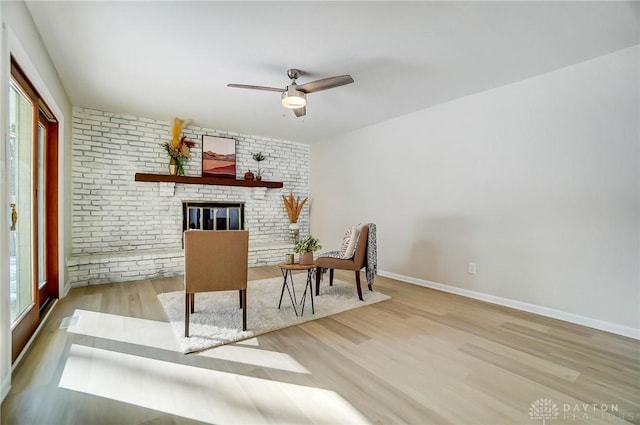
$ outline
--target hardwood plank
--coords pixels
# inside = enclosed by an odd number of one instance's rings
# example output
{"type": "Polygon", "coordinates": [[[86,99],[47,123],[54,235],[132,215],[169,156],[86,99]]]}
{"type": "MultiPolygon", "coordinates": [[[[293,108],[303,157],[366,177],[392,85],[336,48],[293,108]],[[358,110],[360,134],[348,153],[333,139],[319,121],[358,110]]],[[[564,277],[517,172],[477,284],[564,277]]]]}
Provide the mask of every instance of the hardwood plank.
{"type": "Polygon", "coordinates": [[[330,330],[334,333],[341,336],[346,339],[355,344],[359,344],[366,341],[372,339],[364,334],[348,326],[343,324],[336,320],[328,316],[325,320],[319,321],[319,325],[320,324],[330,330]]]}
{"type": "MultiPolygon", "coordinates": [[[[16,425],[64,424],[199,425],[206,423],[304,423],[351,422],[381,424],[533,423],[528,408],[539,398],[551,398],[561,408],[581,403],[616,404],[620,411],[608,418],[601,410],[590,411],[587,418],[560,417],[555,423],[640,423],[640,342],[632,339],[377,276],[375,289],[391,296],[392,300],[295,326],[191,356],[167,348],[175,335],[168,329],[156,343],[147,337],[136,339],[136,319],[152,326],[166,326],[167,320],[156,294],[183,289],[181,276],[158,279],[78,288],[56,304],[48,322],[14,373],[12,388],[1,407],[1,423],[16,425]],[[105,316],[84,333],[73,333],[59,327],[63,319],[83,311],[105,316]],[[119,397],[137,387],[146,388],[120,401],[119,397]],[[75,383],[76,389],[62,387],[60,382],[75,383]],[[82,390],[84,379],[92,385],[82,390]]],[[[278,267],[250,268],[249,279],[281,277],[278,267]]],[[[351,282],[353,274],[336,270],[336,278],[351,282]]]]}

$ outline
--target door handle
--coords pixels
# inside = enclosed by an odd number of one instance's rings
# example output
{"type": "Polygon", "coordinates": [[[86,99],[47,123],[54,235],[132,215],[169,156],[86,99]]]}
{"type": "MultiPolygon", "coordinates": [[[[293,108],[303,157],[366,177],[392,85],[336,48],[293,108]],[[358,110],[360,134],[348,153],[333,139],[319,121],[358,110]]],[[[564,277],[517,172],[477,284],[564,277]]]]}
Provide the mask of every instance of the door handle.
{"type": "Polygon", "coordinates": [[[10,205],[11,209],[11,226],[10,230],[12,231],[16,231],[16,225],[18,217],[17,210],[16,212],[16,207],[15,203],[11,203],[10,205]]]}

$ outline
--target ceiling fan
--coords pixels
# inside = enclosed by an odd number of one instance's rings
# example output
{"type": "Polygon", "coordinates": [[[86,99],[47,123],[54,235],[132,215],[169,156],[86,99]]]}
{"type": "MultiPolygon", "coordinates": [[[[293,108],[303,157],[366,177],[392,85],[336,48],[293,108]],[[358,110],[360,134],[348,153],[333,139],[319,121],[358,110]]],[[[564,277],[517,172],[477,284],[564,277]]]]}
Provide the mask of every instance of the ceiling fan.
{"type": "Polygon", "coordinates": [[[283,106],[292,110],[297,117],[305,116],[306,112],[306,94],[333,88],[348,84],[355,82],[350,75],[343,75],[331,77],[310,82],[301,85],[297,85],[296,80],[301,76],[301,71],[297,69],[288,69],[287,74],[291,81],[284,89],[271,87],[239,84],[228,84],[227,87],[279,92],[281,93],[281,101],[283,106]]]}

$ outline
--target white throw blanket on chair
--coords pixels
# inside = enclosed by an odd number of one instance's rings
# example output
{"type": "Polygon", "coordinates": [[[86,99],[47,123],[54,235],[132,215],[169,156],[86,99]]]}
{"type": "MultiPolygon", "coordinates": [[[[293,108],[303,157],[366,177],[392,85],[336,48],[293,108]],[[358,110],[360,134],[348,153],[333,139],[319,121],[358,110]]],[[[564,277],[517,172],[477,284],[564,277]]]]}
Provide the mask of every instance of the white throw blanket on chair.
{"type": "MultiPolygon", "coordinates": [[[[372,222],[367,224],[369,231],[368,238],[366,266],[365,267],[367,282],[369,286],[373,286],[374,280],[377,273],[377,250],[376,229],[376,225],[372,222]]],[[[329,251],[319,255],[319,257],[342,258],[339,251],[329,251]]]]}

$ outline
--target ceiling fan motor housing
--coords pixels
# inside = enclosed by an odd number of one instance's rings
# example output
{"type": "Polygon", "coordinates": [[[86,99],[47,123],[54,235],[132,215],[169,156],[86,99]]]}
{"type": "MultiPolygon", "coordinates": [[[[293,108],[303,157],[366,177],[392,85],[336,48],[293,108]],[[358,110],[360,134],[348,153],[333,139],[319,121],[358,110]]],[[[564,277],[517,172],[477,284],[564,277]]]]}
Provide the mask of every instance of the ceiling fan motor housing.
{"type": "MultiPolygon", "coordinates": [[[[301,71],[297,69],[293,69],[293,68],[287,70],[287,74],[290,79],[295,80],[300,77],[301,71]]],[[[295,81],[294,82],[295,84],[295,81]]]]}

